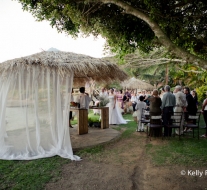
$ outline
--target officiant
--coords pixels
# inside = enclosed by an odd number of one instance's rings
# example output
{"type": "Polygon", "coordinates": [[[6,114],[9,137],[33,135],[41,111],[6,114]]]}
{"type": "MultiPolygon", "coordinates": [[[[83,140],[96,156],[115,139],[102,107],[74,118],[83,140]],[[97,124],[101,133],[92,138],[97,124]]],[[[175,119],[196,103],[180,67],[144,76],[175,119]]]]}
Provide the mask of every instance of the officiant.
{"type": "Polygon", "coordinates": [[[85,87],[80,87],[79,91],[80,91],[81,94],[79,96],[77,100],[77,101],[79,104],[79,108],[81,109],[85,109],[89,110],[89,105],[92,100],[89,96],[89,94],[85,92],[85,87]]]}

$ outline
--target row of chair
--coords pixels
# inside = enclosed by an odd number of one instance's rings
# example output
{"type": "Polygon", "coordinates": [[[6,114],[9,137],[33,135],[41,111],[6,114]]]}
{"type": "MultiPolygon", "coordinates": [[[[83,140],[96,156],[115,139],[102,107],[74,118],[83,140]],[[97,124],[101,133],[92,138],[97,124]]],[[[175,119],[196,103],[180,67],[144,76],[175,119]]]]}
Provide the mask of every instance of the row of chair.
{"type": "MultiPolygon", "coordinates": [[[[168,137],[169,135],[169,131],[172,131],[173,128],[175,133],[175,129],[178,129],[180,134],[181,134],[181,125],[184,128],[191,128],[193,131],[193,138],[194,136],[194,129],[198,129],[198,140],[199,138],[199,128],[200,118],[201,112],[197,112],[195,115],[191,115],[186,112],[174,112],[169,114],[168,123],[166,127],[168,128],[168,137]]],[[[147,137],[148,135],[151,141],[152,132],[156,130],[153,129],[157,129],[158,133],[160,133],[163,139],[163,136],[162,131],[164,127],[162,117],[162,115],[157,115],[157,113],[154,113],[143,109],[141,123],[146,124],[147,124],[147,137]]],[[[179,135],[179,140],[180,138],[180,136],[182,135],[179,135]]]]}

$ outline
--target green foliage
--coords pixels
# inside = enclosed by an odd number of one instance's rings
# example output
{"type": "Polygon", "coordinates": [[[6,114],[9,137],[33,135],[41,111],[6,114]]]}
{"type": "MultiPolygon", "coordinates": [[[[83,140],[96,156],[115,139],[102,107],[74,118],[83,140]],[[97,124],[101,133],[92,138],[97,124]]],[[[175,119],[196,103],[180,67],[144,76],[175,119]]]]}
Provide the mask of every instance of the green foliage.
{"type": "Polygon", "coordinates": [[[90,113],[88,115],[88,122],[93,122],[91,123],[96,122],[100,122],[100,115],[94,115],[92,110],[90,110],[90,113]]]}
{"type": "Polygon", "coordinates": [[[138,78],[142,80],[144,80],[148,82],[153,85],[155,84],[157,85],[161,83],[165,84],[165,65],[154,65],[156,66],[145,67],[134,69],[133,74],[138,78]]]}
{"type": "Polygon", "coordinates": [[[88,122],[94,123],[95,122],[100,122],[99,118],[95,117],[88,117],[88,122]]]}
{"type": "Polygon", "coordinates": [[[108,89],[114,88],[118,89],[122,89],[122,86],[121,86],[119,81],[114,81],[112,82],[107,84],[106,87],[108,89]]]}
{"type": "Polygon", "coordinates": [[[89,117],[88,118],[88,122],[91,123],[93,122],[93,118],[89,117]]]}
{"type": "MultiPolygon", "coordinates": [[[[81,0],[77,1],[73,0],[18,0],[22,5],[24,10],[30,11],[38,20],[48,20],[52,26],[57,28],[59,32],[65,32],[76,37],[81,30],[85,35],[92,34],[96,36],[100,34],[107,40],[107,46],[106,48],[117,54],[121,59],[125,55],[133,52],[138,48],[145,53],[160,45],[155,36],[154,32],[145,21],[131,14],[125,14],[125,10],[116,5],[112,2],[107,4],[100,0],[95,1],[81,0]]],[[[181,1],[173,0],[169,1],[157,0],[132,0],[126,2],[127,4],[129,10],[135,9],[146,15],[151,20],[161,27],[162,30],[173,43],[191,53],[205,59],[207,56],[206,50],[207,40],[206,30],[207,16],[206,6],[207,8],[207,2],[198,0],[190,1],[181,1]]],[[[127,1],[119,1],[122,3],[127,1]]]]}
{"type": "Polygon", "coordinates": [[[198,101],[201,103],[203,103],[204,99],[206,98],[207,86],[206,84],[205,86],[201,86],[197,88],[196,87],[196,91],[198,96],[198,101]]]}

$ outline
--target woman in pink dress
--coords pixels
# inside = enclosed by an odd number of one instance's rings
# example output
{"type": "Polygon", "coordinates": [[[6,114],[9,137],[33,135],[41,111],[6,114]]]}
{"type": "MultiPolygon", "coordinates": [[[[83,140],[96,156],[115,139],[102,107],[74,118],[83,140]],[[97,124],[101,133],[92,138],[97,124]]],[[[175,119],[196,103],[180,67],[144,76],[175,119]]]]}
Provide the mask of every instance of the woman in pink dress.
{"type": "Polygon", "coordinates": [[[117,101],[120,108],[121,108],[123,100],[123,97],[122,90],[119,90],[117,94],[116,95],[117,101]]]}

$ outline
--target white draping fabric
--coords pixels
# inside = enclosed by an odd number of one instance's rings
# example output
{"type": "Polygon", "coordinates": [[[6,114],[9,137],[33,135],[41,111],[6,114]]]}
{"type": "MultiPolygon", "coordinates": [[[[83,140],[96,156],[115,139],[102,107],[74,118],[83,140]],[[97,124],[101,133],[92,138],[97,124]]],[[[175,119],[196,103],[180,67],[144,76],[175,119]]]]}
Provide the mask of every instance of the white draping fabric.
{"type": "Polygon", "coordinates": [[[70,98],[73,82],[73,73],[67,73],[67,75],[55,69],[51,69],[47,67],[40,67],[36,66],[24,67],[19,66],[9,72],[3,73],[0,77],[0,159],[13,160],[28,160],[49,157],[56,155],[73,160],[80,160],[78,156],[73,155],[68,125],[69,121],[70,98]]]}

